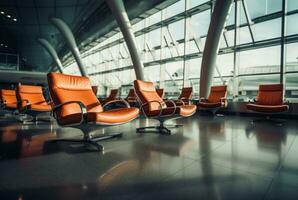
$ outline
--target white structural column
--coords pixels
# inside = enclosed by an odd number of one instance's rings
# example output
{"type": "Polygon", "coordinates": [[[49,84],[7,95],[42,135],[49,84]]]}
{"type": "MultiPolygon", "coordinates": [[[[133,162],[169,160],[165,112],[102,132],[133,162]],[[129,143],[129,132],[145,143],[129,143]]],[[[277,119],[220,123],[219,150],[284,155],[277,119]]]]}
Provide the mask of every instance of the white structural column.
{"type": "Polygon", "coordinates": [[[228,14],[233,0],[217,0],[215,3],[214,10],[211,19],[204,50],[202,62],[200,80],[200,97],[204,97],[206,98],[209,94],[214,72],[216,65],[217,56],[219,48],[219,44],[226,20],[228,14]]]}
{"type": "Polygon", "coordinates": [[[49,53],[56,64],[58,68],[58,69],[62,74],[63,72],[63,67],[61,62],[58,56],[56,51],[53,47],[46,39],[40,38],[39,37],[38,41],[41,45],[42,46],[45,48],[48,53],[49,53]]]}
{"type": "Polygon", "coordinates": [[[82,76],[87,76],[87,74],[84,67],[82,59],[74,37],[72,32],[65,22],[58,18],[52,18],[51,21],[54,26],[58,29],[63,36],[69,46],[70,49],[77,63],[82,76]]]}
{"type": "Polygon", "coordinates": [[[122,0],[106,0],[106,2],[110,8],[112,12],[123,35],[125,41],[127,45],[132,61],[136,76],[136,78],[140,80],[144,80],[144,66],[142,61],[135,41],[135,37],[133,32],[132,27],[125,8],[124,4],[122,0]]]}

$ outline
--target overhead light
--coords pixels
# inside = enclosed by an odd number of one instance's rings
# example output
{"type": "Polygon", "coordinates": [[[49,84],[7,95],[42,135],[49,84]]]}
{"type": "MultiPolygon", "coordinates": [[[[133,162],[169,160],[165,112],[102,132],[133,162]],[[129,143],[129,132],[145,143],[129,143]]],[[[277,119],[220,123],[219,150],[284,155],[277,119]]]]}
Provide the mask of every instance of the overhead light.
{"type": "Polygon", "coordinates": [[[13,21],[17,21],[17,19],[15,18],[13,18],[13,21]]]}
{"type": "Polygon", "coordinates": [[[3,11],[0,12],[3,16],[5,13],[4,11],[3,11]]]}
{"type": "Polygon", "coordinates": [[[11,16],[9,15],[6,16],[9,18],[11,18],[11,16]]]}
{"type": "Polygon", "coordinates": [[[5,45],[5,49],[6,48],[9,46],[5,45]]]}

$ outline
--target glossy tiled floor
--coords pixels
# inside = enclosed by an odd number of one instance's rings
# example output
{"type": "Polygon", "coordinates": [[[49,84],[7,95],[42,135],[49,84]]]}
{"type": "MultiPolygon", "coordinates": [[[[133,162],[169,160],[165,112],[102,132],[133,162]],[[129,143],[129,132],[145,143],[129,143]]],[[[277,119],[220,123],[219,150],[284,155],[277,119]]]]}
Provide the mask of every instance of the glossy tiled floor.
{"type": "MultiPolygon", "coordinates": [[[[122,138],[101,142],[105,147],[105,152],[88,152],[79,146],[63,144],[56,145],[46,141],[58,137],[78,137],[82,134],[79,130],[71,128],[60,128],[53,124],[45,123],[34,125],[23,125],[7,117],[0,117],[0,199],[39,199],[167,199],[298,199],[298,154],[297,121],[288,121],[281,127],[268,123],[258,123],[253,126],[249,123],[249,118],[244,117],[228,116],[216,118],[209,116],[195,116],[185,119],[177,120],[177,123],[184,124],[181,128],[175,130],[173,136],[163,136],[151,133],[142,135],[135,133],[135,128],[156,122],[140,119],[128,124],[106,129],[104,133],[121,132],[125,133],[122,138]]],[[[103,134],[100,130],[96,134],[103,134]]]]}

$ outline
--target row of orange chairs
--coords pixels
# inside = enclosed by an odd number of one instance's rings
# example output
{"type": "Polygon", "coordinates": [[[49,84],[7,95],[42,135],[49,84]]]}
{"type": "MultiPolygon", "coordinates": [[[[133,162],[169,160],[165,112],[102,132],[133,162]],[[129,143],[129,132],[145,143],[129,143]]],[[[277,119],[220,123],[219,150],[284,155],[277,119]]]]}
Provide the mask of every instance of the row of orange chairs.
{"type": "Polygon", "coordinates": [[[41,86],[23,85],[18,85],[16,90],[12,90],[4,89],[1,90],[1,107],[7,110],[18,111],[18,113],[21,113],[28,114],[33,117],[33,120],[36,120],[37,115],[44,112],[50,112],[52,108],[51,103],[46,101],[43,94],[42,88],[41,86]]]}
{"type": "MultiPolygon", "coordinates": [[[[129,122],[138,117],[140,109],[146,117],[158,120],[159,126],[142,127],[138,128],[136,132],[144,132],[149,129],[165,134],[171,134],[171,131],[166,127],[165,122],[170,119],[191,116],[196,112],[197,106],[189,103],[192,93],[192,88],[184,88],[178,99],[174,100],[162,98],[155,88],[153,83],[139,80],[134,80],[134,89],[130,92],[132,97],[139,101],[139,108],[130,106],[128,102],[120,99],[100,101],[95,95],[94,90],[91,86],[89,78],[55,73],[48,73],[48,82],[50,95],[53,102],[46,102],[43,96],[41,87],[37,86],[18,85],[17,92],[2,90],[3,105],[7,108],[17,108],[21,111],[30,112],[46,112],[51,111],[58,123],[63,126],[70,126],[79,128],[83,131],[84,135],[83,139],[61,139],[56,141],[78,142],[90,145],[98,150],[102,150],[103,146],[99,145],[96,141],[121,136],[119,133],[107,135],[103,137],[96,138],[90,133],[98,124],[102,127],[121,124],[129,122]],[[105,110],[105,106],[117,102],[125,103],[125,108],[121,108],[105,110]],[[16,95],[15,101],[11,96],[16,95]]],[[[262,85],[255,104],[248,104],[246,108],[257,111],[259,107],[262,111],[274,112],[288,110],[288,106],[282,103],[282,85],[272,85],[266,86],[262,85]]],[[[227,86],[213,86],[208,99],[200,99],[197,105],[201,108],[211,109],[209,108],[227,107],[227,86]]]]}

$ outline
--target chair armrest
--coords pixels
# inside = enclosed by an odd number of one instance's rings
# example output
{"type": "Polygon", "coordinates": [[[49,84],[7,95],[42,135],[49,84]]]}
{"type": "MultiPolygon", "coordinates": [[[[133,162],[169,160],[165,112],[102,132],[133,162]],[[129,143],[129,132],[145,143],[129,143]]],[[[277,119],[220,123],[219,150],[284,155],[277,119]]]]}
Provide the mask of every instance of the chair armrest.
{"type": "Polygon", "coordinates": [[[227,107],[227,98],[226,97],[222,97],[221,99],[220,97],[221,106],[223,107],[227,107]]]}
{"type": "Polygon", "coordinates": [[[180,102],[183,102],[183,105],[185,105],[185,100],[189,105],[191,103],[191,99],[183,97],[179,99],[178,100],[178,101],[181,100],[180,102]]]}
{"type": "Polygon", "coordinates": [[[199,100],[199,102],[207,102],[207,99],[203,97],[200,97],[199,100]]]}
{"type": "Polygon", "coordinates": [[[289,104],[291,102],[289,100],[285,99],[283,99],[283,104],[289,104]]]}
{"type": "Polygon", "coordinates": [[[83,123],[87,122],[87,109],[86,107],[82,102],[78,101],[67,101],[69,102],[65,102],[61,104],[57,105],[53,107],[51,112],[53,116],[57,121],[60,126],[61,124],[59,120],[59,117],[57,115],[57,111],[61,109],[64,106],[70,104],[74,104],[74,103],[79,105],[81,110],[81,119],[79,123],[73,124],[69,124],[72,125],[79,125],[83,123]]]}
{"type": "MultiPolygon", "coordinates": [[[[161,106],[159,107],[162,108],[162,104],[158,101],[154,100],[155,101],[150,101],[146,102],[143,104],[141,104],[140,109],[141,111],[142,109],[142,111],[146,117],[148,117],[145,112],[144,110],[144,106],[150,105],[152,103],[157,103],[161,106]]],[[[159,117],[160,117],[162,113],[162,109],[161,108],[158,116],[159,117]]]]}
{"type": "Polygon", "coordinates": [[[19,104],[22,110],[28,110],[31,104],[30,104],[29,100],[25,99],[24,99],[20,101],[19,104]],[[26,102],[26,105],[24,106],[22,106],[23,102],[26,102]]]}
{"type": "Polygon", "coordinates": [[[174,111],[168,116],[174,115],[176,112],[177,106],[175,102],[173,100],[169,99],[165,101],[164,102],[164,103],[169,102],[171,102],[174,108],[174,111]]]}
{"type": "Polygon", "coordinates": [[[130,108],[130,106],[128,102],[122,99],[115,99],[117,100],[113,100],[108,102],[103,105],[103,109],[104,108],[108,105],[116,102],[120,102],[124,104],[126,104],[124,105],[128,108],[130,108]]]}
{"type": "Polygon", "coordinates": [[[252,103],[256,103],[257,102],[256,98],[252,98],[254,99],[249,99],[249,101],[247,102],[252,103]]]}

